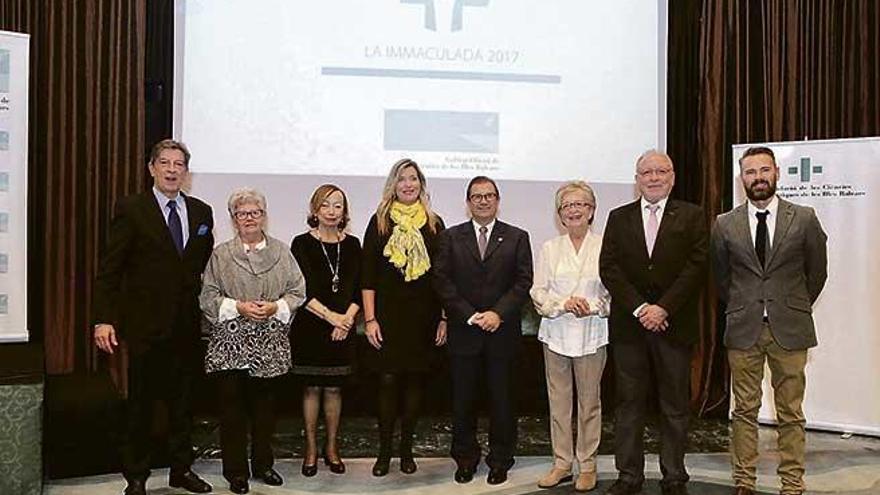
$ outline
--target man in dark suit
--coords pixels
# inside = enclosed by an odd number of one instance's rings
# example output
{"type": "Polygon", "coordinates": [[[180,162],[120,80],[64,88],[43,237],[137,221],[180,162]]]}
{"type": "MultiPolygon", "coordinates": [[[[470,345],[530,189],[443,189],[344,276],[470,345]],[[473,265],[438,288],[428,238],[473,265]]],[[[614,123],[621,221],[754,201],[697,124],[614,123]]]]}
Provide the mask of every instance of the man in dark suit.
{"type": "Polygon", "coordinates": [[[777,197],[775,193],[779,172],[772,149],[755,146],[746,150],[740,160],[740,177],[748,199],[746,203],[717,218],[712,235],[713,265],[720,298],[727,303],[724,342],[727,347],[735,405],[732,417],[732,463],[736,495],[754,494],[758,453],[757,418],[761,403],[765,361],[770,366],[778,424],[779,473],[781,480],[781,494],[801,494],[805,489],[803,478],[805,470],[805,419],[802,407],[805,389],[805,369],[808,349],[818,344],[811,310],[827,279],[826,236],[815,213],[811,208],[794,204],[777,197]]]}
{"type": "Polygon", "coordinates": [[[150,464],[149,439],[152,421],[152,406],[155,399],[167,403],[169,421],[170,485],[196,493],[210,492],[212,487],[190,470],[192,462],[190,392],[193,375],[202,365],[197,355],[200,315],[198,300],[201,284],[201,275],[213,249],[213,220],[211,208],[200,200],[184,195],[180,188],[187,181],[190,153],[182,143],[164,139],[153,147],[148,167],[154,183],[151,191],[121,199],[117,205],[95,283],[95,343],[102,351],[113,354],[121,340],[125,342],[129,351],[128,394],[126,405],[126,436],[123,455],[123,473],[128,483],[125,495],[144,495],[150,464]]]}
{"type": "Polygon", "coordinates": [[[440,236],[434,263],[433,280],[448,319],[448,343],[453,389],[454,426],[451,454],[458,466],[454,478],[457,483],[467,483],[472,479],[480,460],[480,448],[476,440],[478,386],[481,375],[485,377],[490,407],[489,452],[485,460],[490,469],[487,480],[491,485],[506,482],[508,471],[514,462],[517,428],[512,403],[511,385],[512,365],[519,347],[521,332],[521,308],[528,299],[533,277],[532,258],[528,233],[496,219],[500,196],[495,181],[480,175],[469,182],[466,200],[473,220],[445,230],[440,236]]]}
{"type": "Polygon", "coordinates": [[[615,459],[619,473],[617,481],[605,492],[610,495],[625,495],[639,492],[644,480],[644,458],[643,435],[651,376],[655,378],[660,413],[662,490],[664,495],[687,493],[686,484],[689,478],[684,463],[689,414],[689,379],[692,344],[698,341],[698,308],[700,290],[705,282],[708,236],[702,209],[690,203],[669,199],[675,178],[673,163],[667,155],[651,149],[637,159],[635,180],[642,198],[611,211],[606,225],[600,257],[600,276],[611,295],[610,331],[616,384],[615,459]]]}

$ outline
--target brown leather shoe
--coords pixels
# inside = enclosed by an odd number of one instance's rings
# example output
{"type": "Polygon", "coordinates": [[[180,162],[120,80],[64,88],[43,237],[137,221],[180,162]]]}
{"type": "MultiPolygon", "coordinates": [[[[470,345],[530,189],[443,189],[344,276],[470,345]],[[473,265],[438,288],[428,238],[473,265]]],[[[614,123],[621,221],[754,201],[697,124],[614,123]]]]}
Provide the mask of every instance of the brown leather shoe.
{"type": "Polygon", "coordinates": [[[734,495],[754,495],[754,490],[750,488],[739,486],[737,487],[736,487],[734,491],[734,495]]]}
{"type": "Polygon", "coordinates": [[[594,489],[597,483],[597,475],[595,471],[591,472],[583,472],[578,475],[575,481],[574,488],[576,492],[587,492],[594,489]]]}
{"type": "Polygon", "coordinates": [[[572,481],[572,473],[568,470],[560,469],[562,468],[553,467],[545,476],[538,481],[537,486],[540,488],[546,489],[555,487],[561,483],[572,481]]]}

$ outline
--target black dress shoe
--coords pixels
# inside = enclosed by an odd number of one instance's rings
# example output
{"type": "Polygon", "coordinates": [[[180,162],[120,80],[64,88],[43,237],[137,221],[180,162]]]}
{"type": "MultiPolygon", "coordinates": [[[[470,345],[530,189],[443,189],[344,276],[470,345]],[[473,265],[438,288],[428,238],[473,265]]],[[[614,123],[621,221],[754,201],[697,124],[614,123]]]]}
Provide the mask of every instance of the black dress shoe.
{"type": "Polygon", "coordinates": [[[343,463],[341,459],[337,462],[332,462],[330,458],[325,452],[323,458],[325,465],[329,467],[330,471],[335,474],[344,474],[346,470],[345,464],[343,463]]]}
{"type": "Polygon", "coordinates": [[[229,486],[230,491],[236,494],[247,494],[249,491],[249,486],[248,481],[245,477],[241,476],[237,476],[230,479],[229,486]]]}
{"type": "Polygon", "coordinates": [[[501,468],[491,468],[487,477],[487,483],[491,485],[495,485],[503,483],[507,481],[507,476],[508,470],[501,468]]]}
{"type": "Polygon", "coordinates": [[[455,472],[454,477],[455,482],[461,484],[467,483],[471,482],[474,476],[475,472],[475,467],[471,466],[459,466],[455,472]]]}
{"type": "Polygon", "coordinates": [[[279,486],[283,484],[283,479],[274,469],[270,468],[266,470],[259,473],[254,474],[254,478],[261,480],[265,484],[273,486],[279,486]]]}
{"type": "Polygon", "coordinates": [[[676,483],[662,484],[661,482],[661,495],[688,495],[686,484],[681,482],[674,482],[676,483]]]}
{"type": "Polygon", "coordinates": [[[614,482],[614,484],[605,491],[603,495],[631,495],[641,493],[642,483],[637,484],[631,483],[619,479],[614,482]]]}
{"type": "Polygon", "coordinates": [[[172,472],[169,477],[169,486],[176,488],[180,488],[193,493],[208,493],[212,491],[211,485],[206,482],[191,470],[181,471],[176,473],[172,472]]]}
{"type": "Polygon", "coordinates": [[[146,495],[145,480],[128,480],[128,484],[126,488],[123,493],[123,495],[146,495]]]}
{"type": "Polygon", "coordinates": [[[400,471],[406,474],[414,474],[417,470],[417,466],[412,455],[407,456],[402,456],[400,459],[400,471]]]}
{"type": "Polygon", "coordinates": [[[390,467],[390,457],[379,456],[377,459],[372,468],[372,475],[376,477],[381,477],[387,475],[389,471],[390,467]]]}

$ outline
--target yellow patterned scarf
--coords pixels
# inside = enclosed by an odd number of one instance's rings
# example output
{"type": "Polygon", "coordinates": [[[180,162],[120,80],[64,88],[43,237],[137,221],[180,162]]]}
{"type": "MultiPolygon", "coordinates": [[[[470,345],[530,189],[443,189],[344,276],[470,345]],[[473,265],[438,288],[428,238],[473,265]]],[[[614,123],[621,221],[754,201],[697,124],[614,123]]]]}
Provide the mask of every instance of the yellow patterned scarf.
{"type": "Polygon", "coordinates": [[[383,251],[384,256],[403,273],[405,281],[409,282],[417,279],[428,271],[431,264],[420,228],[427,222],[427,214],[423,205],[419,202],[408,205],[395,201],[390,210],[390,218],[394,224],[391,234],[383,251]]]}

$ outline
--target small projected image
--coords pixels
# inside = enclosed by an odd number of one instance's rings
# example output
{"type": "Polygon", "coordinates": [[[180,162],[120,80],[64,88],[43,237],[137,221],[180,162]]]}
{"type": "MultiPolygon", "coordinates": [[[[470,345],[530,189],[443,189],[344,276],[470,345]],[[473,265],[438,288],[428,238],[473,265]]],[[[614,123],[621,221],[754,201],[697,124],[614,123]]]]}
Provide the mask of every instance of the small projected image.
{"type": "Polygon", "coordinates": [[[0,172],[0,192],[8,192],[9,190],[9,173],[7,172],[0,172]]]}
{"type": "Polygon", "coordinates": [[[9,214],[6,212],[0,212],[0,233],[7,233],[9,230],[9,214]]]}
{"type": "Polygon", "coordinates": [[[0,315],[4,315],[8,314],[8,295],[6,294],[0,294],[0,315]]]}
{"type": "Polygon", "coordinates": [[[9,132],[7,131],[0,130],[0,150],[7,151],[9,148],[9,132]]]}
{"type": "Polygon", "coordinates": [[[0,273],[8,273],[8,254],[4,253],[0,253],[0,273]]]}
{"type": "Polygon", "coordinates": [[[9,93],[10,79],[10,51],[6,50],[0,49],[0,92],[5,93],[9,93]]]}

